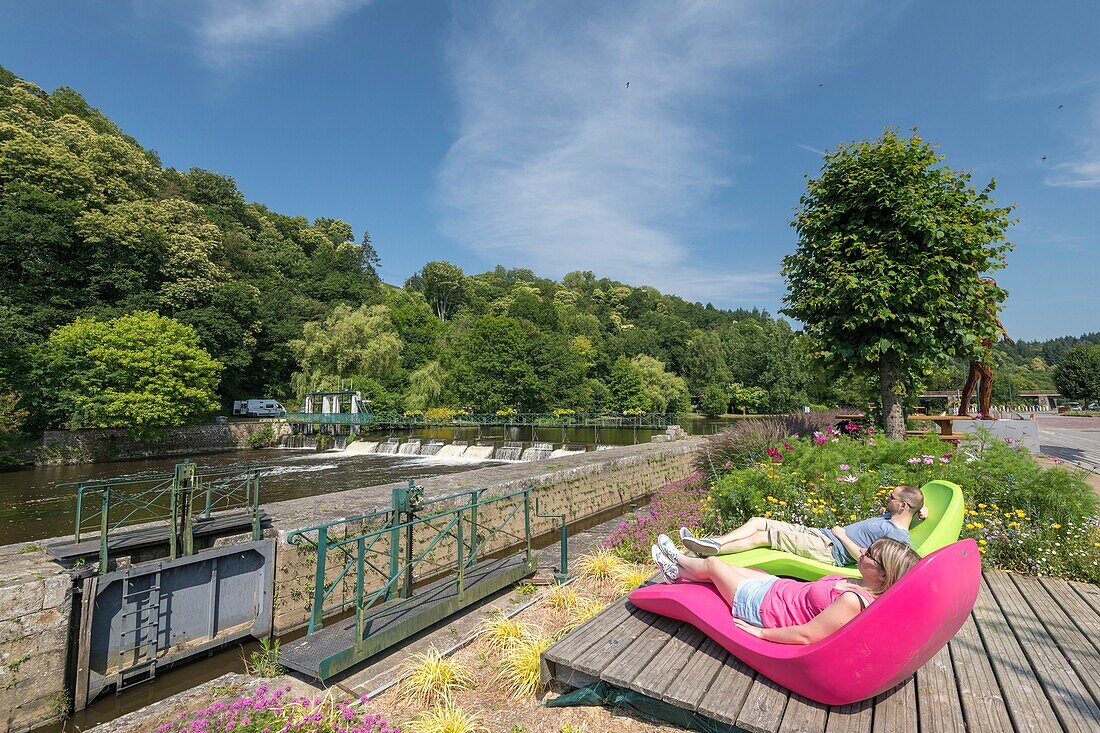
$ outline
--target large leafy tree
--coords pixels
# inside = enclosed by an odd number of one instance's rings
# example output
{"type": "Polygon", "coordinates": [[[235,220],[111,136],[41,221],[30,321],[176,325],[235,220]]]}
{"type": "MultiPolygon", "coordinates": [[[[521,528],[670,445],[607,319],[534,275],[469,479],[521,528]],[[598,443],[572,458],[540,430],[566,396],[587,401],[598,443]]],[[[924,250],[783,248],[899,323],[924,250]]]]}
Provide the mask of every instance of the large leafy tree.
{"type": "Polygon", "coordinates": [[[402,344],[391,318],[389,307],[382,305],[364,306],[354,309],[346,305],[338,305],[323,321],[313,321],[306,324],[301,338],[290,341],[290,346],[297,358],[300,367],[291,380],[298,396],[302,397],[312,389],[330,388],[344,378],[352,378],[358,382],[369,380],[382,384],[395,379],[401,368],[401,357],[402,344]]]}
{"type": "Polygon", "coordinates": [[[109,321],[81,318],[52,332],[41,352],[41,377],[44,395],[57,423],[71,428],[126,426],[139,436],[146,436],[160,427],[187,423],[217,408],[216,391],[222,366],[201,347],[196,333],[191,327],[151,312],[137,312],[109,321]]]}
{"type": "Polygon", "coordinates": [[[1086,400],[1100,398],[1100,345],[1081,343],[1065,351],[1054,370],[1053,377],[1060,393],[1067,398],[1086,400]]]}
{"type": "Polygon", "coordinates": [[[820,176],[809,180],[794,222],[800,240],[796,252],[784,258],[782,270],[788,281],[785,312],[802,321],[815,343],[815,354],[836,372],[852,367],[877,373],[887,435],[904,437],[903,398],[919,388],[926,373],[950,358],[986,358],[983,340],[998,338],[997,308],[1008,293],[979,275],[1001,269],[1011,245],[1004,241],[1012,207],[998,207],[991,197],[994,181],[978,191],[970,183],[970,174],[943,166],[944,156],[914,133],[908,139],[889,129],[877,140],[848,144],[826,154],[820,176]]]}

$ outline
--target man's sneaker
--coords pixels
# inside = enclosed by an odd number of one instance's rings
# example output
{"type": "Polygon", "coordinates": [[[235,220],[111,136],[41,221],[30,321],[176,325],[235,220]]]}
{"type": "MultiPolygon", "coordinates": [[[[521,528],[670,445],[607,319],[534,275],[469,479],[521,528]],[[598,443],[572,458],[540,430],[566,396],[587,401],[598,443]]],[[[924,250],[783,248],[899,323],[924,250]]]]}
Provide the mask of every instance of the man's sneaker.
{"type": "Polygon", "coordinates": [[[675,562],[677,561],[677,557],[681,554],[680,551],[675,544],[667,535],[659,534],[657,538],[657,546],[667,558],[675,562]]]}
{"type": "Polygon", "coordinates": [[[687,527],[680,527],[679,534],[681,543],[688,549],[700,556],[711,556],[716,555],[721,551],[721,546],[716,540],[705,537],[701,538],[695,537],[687,527]]]}
{"type": "Polygon", "coordinates": [[[664,578],[664,582],[669,583],[676,582],[679,578],[679,567],[677,563],[666,556],[655,543],[651,548],[651,557],[660,569],[664,578]]]}

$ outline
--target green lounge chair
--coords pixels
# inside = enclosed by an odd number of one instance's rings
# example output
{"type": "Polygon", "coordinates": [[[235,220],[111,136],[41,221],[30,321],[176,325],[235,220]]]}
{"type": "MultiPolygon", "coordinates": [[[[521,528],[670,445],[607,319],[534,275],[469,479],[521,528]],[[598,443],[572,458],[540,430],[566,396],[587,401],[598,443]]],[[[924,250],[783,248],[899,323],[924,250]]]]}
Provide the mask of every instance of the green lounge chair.
{"type": "MultiPolygon", "coordinates": [[[[929,515],[910,529],[911,546],[920,556],[925,556],[958,540],[965,514],[965,504],[961,488],[952,482],[936,480],[924,485],[921,489],[929,515]]],[[[758,548],[742,552],[718,555],[724,562],[741,567],[754,568],[774,575],[793,577],[805,580],[815,580],[831,574],[840,574],[855,578],[861,577],[855,565],[837,567],[785,552],[766,548],[758,548]]]]}

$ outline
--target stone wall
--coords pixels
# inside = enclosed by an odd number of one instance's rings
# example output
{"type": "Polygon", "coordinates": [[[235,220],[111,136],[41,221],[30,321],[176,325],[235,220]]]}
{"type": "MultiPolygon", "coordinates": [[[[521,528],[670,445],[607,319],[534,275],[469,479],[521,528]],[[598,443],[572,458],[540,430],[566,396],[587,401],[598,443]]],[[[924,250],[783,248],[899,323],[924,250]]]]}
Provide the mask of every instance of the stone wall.
{"type": "MultiPolygon", "coordinates": [[[[421,479],[427,499],[475,488],[487,489],[485,496],[498,496],[534,486],[541,514],[567,514],[570,524],[615,508],[646,500],[652,492],[667,481],[681,479],[692,472],[692,458],[701,440],[689,439],[672,442],[619,447],[543,461],[490,467],[478,470],[421,479]]],[[[372,487],[265,505],[278,537],[275,583],[275,632],[279,635],[307,624],[316,572],[315,551],[310,547],[288,545],[287,536],[294,530],[389,508],[392,485],[372,487]]],[[[536,517],[532,498],[531,527],[533,535],[554,531],[560,526],[558,519],[536,517]]],[[[479,516],[480,526],[493,527],[506,507],[500,506],[479,516]]],[[[519,513],[505,530],[512,538],[523,536],[523,514],[519,513]]],[[[331,581],[340,572],[342,565],[333,552],[326,574],[331,581]]],[[[506,535],[500,535],[489,547],[498,548],[510,544],[506,535]]],[[[384,537],[375,548],[383,557],[386,551],[384,537]]],[[[349,582],[343,590],[345,599],[354,590],[349,582]]],[[[328,603],[337,601],[335,593],[328,603]]]]}
{"type": "Polygon", "coordinates": [[[66,662],[72,605],[71,582],[68,573],[52,562],[33,545],[0,547],[0,717],[0,731],[26,731],[60,719],[67,710],[69,693],[65,688],[66,662]]]}
{"type": "Polygon", "coordinates": [[[278,435],[290,429],[285,423],[272,421],[250,421],[221,424],[209,424],[164,428],[157,440],[135,440],[125,428],[112,428],[46,431],[43,436],[38,460],[39,464],[60,463],[105,462],[171,456],[184,456],[240,449],[249,447],[249,436],[266,425],[274,426],[278,435]]]}

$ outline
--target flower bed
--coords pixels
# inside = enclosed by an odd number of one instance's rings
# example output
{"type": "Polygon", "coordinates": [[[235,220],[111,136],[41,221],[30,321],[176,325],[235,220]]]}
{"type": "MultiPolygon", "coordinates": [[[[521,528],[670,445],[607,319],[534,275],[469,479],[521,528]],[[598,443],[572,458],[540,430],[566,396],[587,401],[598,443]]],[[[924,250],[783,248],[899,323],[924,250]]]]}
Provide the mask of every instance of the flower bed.
{"type": "MultiPolygon", "coordinates": [[[[728,530],[757,515],[821,528],[844,524],[881,512],[884,497],[898,484],[921,485],[937,478],[961,485],[967,501],[967,522],[961,535],[978,540],[986,566],[1100,583],[1100,517],[1096,497],[1079,472],[1040,467],[1025,449],[1010,439],[1000,440],[983,430],[959,449],[934,437],[896,441],[872,434],[853,424],[844,429],[820,431],[804,439],[781,439],[750,454],[742,468],[729,461],[711,468],[707,495],[699,500],[700,514],[682,523],[713,533],[728,530]]],[[[657,518],[624,523],[612,546],[626,557],[637,557],[639,547],[646,548],[658,532],[673,534],[675,526],[695,503],[695,495],[689,492],[681,499],[685,508],[669,513],[669,522],[657,518]]],[[[677,500],[667,496],[658,506],[674,505],[677,500]]],[[[658,492],[675,492],[671,485],[658,492]]]]}

